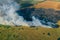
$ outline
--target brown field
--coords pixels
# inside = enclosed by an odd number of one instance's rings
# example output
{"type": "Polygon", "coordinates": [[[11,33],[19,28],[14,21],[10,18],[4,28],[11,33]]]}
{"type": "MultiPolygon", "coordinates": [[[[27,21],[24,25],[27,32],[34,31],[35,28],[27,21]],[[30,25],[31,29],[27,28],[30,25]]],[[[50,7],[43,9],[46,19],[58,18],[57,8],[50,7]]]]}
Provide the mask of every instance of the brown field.
{"type": "Polygon", "coordinates": [[[60,21],[58,21],[57,24],[60,25],[60,21]]]}
{"type": "Polygon", "coordinates": [[[60,2],[50,1],[44,1],[46,2],[39,3],[33,6],[36,8],[49,8],[53,9],[60,10],[60,2]]]}
{"type": "Polygon", "coordinates": [[[0,40],[59,40],[60,38],[60,28],[45,28],[41,27],[35,28],[31,27],[33,28],[22,26],[24,27],[0,27],[0,40]]]}

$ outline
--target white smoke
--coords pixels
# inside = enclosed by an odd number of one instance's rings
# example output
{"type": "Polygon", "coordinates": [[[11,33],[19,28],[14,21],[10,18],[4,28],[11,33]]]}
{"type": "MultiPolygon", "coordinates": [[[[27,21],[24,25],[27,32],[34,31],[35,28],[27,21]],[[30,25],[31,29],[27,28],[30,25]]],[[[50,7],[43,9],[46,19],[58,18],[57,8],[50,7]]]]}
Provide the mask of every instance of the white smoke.
{"type": "Polygon", "coordinates": [[[40,22],[42,21],[38,19],[33,16],[33,18],[32,16],[33,21],[28,21],[30,22],[25,21],[27,22],[29,26],[33,26],[40,27],[52,28],[52,27],[45,25],[44,25],[40,22]]]}
{"type": "Polygon", "coordinates": [[[49,26],[44,25],[40,22],[42,21],[38,19],[33,16],[32,19],[33,17],[33,22],[32,20],[33,26],[39,26],[48,28],[52,28],[49,26]]]}
{"type": "Polygon", "coordinates": [[[9,25],[27,25],[24,21],[23,17],[17,15],[17,13],[15,11],[19,9],[19,3],[18,5],[15,1],[14,3],[14,0],[0,0],[0,5],[1,3],[0,8],[0,24],[9,25]]]}
{"type": "Polygon", "coordinates": [[[46,27],[46,26],[41,24],[40,20],[36,19],[34,16],[32,17],[33,21],[28,22],[24,20],[24,18],[23,17],[18,15],[16,12],[16,10],[18,10],[20,6],[19,6],[18,2],[17,4],[14,0],[0,0],[0,24],[7,25],[17,25],[30,26],[41,26],[46,27]]]}

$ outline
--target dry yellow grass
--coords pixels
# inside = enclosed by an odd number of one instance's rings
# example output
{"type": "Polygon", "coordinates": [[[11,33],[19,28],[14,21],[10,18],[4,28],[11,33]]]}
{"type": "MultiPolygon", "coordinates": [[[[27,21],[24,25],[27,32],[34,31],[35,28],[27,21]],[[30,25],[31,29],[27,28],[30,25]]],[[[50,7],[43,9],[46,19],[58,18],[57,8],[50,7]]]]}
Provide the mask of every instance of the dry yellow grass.
{"type": "Polygon", "coordinates": [[[60,39],[60,28],[46,28],[40,27],[36,28],[24,27],[26,26],[22,27],[12,27],[8,28],[8,29],[4,27],[0,27],[0,40],[58,40],[59,37],[60,39]]]}
{"type": "Polygon", "coordinates": [[[50,8],[58,10],[60,10],[60,2],[50,1],[44,1],[46,2],[39,3],[33,6],[36,8],[50,8]]]}
{"type": "Polygon", "coordinates": [[[60,25],[60,21],[58,21],[57,24],[60,25]]]}

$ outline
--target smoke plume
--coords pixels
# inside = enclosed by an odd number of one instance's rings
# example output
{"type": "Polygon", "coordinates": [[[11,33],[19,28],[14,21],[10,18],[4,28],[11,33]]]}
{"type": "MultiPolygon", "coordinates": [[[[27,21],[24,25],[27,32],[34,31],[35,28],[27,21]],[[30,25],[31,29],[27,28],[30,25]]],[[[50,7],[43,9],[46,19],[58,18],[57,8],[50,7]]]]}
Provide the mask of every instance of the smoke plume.
{"type": "MultiPolygon", "coordinates": [[[[26,26],[39,26],[51,28],[52,27],[44,25],[40,22],[43,20],[40,20],[34,16],[32,16],[32,21],[26,21],[23,16],[19,16],[17,12],[15,11],[19,10],[20,6],[20,4],[19,4],[13,0],[0,0],[0,24],[7,25],[12,25],[16,26],[14,25],[21,26],[19,25],[26,26]]],[[[22,13],[21,12],[21,14],[22,14],[22,13]]]]}

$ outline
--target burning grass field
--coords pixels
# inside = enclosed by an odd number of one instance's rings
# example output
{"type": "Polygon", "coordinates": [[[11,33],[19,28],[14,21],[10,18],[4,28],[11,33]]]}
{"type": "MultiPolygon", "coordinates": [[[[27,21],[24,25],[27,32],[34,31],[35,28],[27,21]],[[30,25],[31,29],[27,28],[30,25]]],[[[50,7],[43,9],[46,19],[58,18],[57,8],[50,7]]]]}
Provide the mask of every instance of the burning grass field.
{"type": "Polygon", "coordinates": [[[37,27],[38,28],[34,27],[27,27],[23,26],[19,27],[14,27],[10,26],[12,27],[8,26],[0,26],[0,40],[60,40],[60,28],[49,28],[37,27]]]}

